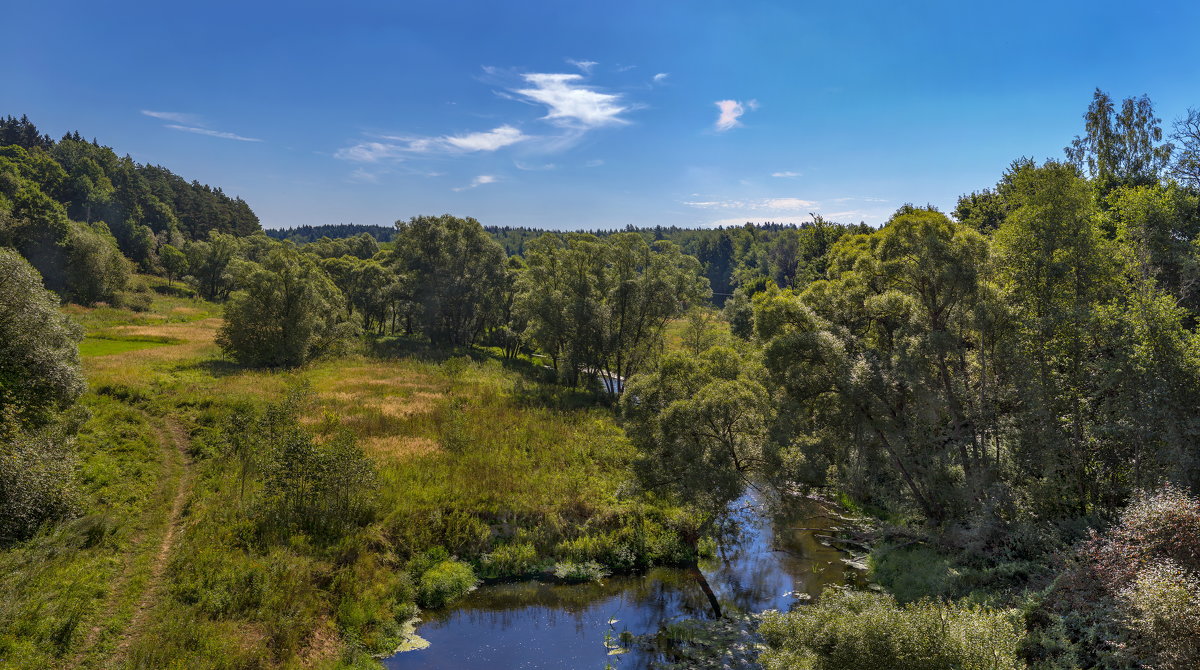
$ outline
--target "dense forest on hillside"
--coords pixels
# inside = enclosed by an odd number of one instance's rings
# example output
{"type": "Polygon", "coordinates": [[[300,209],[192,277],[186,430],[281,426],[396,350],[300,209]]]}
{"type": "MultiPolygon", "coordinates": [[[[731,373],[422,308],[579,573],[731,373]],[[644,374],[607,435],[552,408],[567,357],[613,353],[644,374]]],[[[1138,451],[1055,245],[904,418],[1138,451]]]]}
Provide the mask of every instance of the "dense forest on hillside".
{"type": "Polygon", "coordinates": [[[68,133],[57,142],[42,134],[24,115],[19,119],[9,116],[0,120],[0,244],[16,249],[34,265],[51,289],[78,303],[119,300],[131,270],[162,273],[170,255],[192,241],[207,240],[211,233],[245,235],[260,230],[259,220],[244,200],[227,196],[220,189],[185,180],[164,167],[138,164],[127,155],[121,158],[110,148],[86,141],[78,132],[68,133]]]}
{"type": "Polygon", "coordinates": [[[590,233],[497,228],[448,214],[400,219],[385,244],[366,227],[303,227],[264,235],[246,204],[71,135],[52,143],[23,118],[3,122],[0,165],[0,572],[0,656],[18,667],[374,667],[373,655],[418,645],[411,624],[420,611],[438,611],[486,581],[586,582],[667,565],[688,567],[713,603],[711,621],[664,627],[650,643],[619,635],[613,654],[644,642],[719,668],[728,649],[752,650],[763,668],[1182,669],[1200,665],[1200,154],[1200,112],[1164,132],[1147,97],[1116,101],[1097,90],[1080,133],[1058,159],[1017,158],[987,188],[962,196],[953,212],[904,204],[880,228],[830,222],[695,230],[639,227],[590,233]],[[715,553],[746,488],[818,502],[845,525],[828,542],[860,551],[873,589],[835,588],[789,612],[747,613],[713,595],[698,563],[715,553]],[[680,654],[707,647],[708,661],[680,654]]]}

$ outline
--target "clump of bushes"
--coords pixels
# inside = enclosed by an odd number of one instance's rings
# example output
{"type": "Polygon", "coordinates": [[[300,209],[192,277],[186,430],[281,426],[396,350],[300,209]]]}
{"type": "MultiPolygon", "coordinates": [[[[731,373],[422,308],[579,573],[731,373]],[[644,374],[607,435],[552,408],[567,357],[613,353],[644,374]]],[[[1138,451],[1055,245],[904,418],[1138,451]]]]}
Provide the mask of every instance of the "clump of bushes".
{"type": "Polygon", "coordinates": [[[1015,670],[1026,666],[1017,658],[1022,636],[1019,618],[1010,612],[927,600],[900,606],[891,595],[832,588],[826,590],[816,604],[802,607],[788,613],[768,612],[759,630],[769,647],[759,659],[768,670],[857,670],[861,668],[876,670],[1015,670]]]}
{"type": "Polygon", "coordinates": [[[516,542],[496,547],[492,552],[483,555],[481,563],[485,576],[491,578],[511,578],[528,576],[539,571],[540,563],[537,550],[533,544],[525,542],[516,542]]]}
{"type": "Polygon", "coordinates": [[[69,517],[78,511],[77,462],[71,440],[55,431],[43,430],[33,434],[18,432],[7,436],[0,429],[0,544],[30,537],[44,523],[69,517]]]}
{"type": "Polygon", "coordinates": [[[1037,667],[1159,668],[1169,670],[1200,667],[1200,500],[1168,484],[1156,491],[1138,493],[1122,513],[1117,523],[1105,533],[1093,533],[1075,551],[1061,577],[1027,615],[1032,638],[1024,653],[1037,667]]]}
{"type": "Polygon", "coordinates": [[[572,583],[579,583],[593,581],[598,581],[609,575],[608,570],[602,565],[593,561],[587,561],[580,563],[569,561],[561,561],[556,564],[554,571],[555,578],[572,583]]]}
{"type": "Polygon", "coordinates": [[[470,565],[453,559],[447,559],[435,564],[423,573],[420,578],[418,592],[418,605],[427,608],[441,607],[473,590],[478,582],[470,565]]]}

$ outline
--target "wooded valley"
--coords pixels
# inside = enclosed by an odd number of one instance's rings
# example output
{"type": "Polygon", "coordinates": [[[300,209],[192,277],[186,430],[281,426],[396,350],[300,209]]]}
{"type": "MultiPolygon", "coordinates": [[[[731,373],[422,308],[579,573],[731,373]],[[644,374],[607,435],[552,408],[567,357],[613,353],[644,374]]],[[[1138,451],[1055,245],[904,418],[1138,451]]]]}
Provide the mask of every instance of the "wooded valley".
{"type": "Polygon", "coordinates": [[[423,652],[420,622],[436,621],[475,590],[516,583],[593,584],[671,566],[695,581],[712,611],[645,631],[620,630],[613,614],[601,659],[643,658],[646,667],[1071,669],[1198,668],[1200,655],[1200,111],[1164,129],[1147,97],[1115,100],[1099,89],[1061,159],[1016,158],[990,185],[961,197],[953,211],[905,203],[880,227],[831,220],[689,229],[648,224],[588,232],[496,227],[454,214],[409,216],[389,228],[347,224],[264,231],[248,203],[72,133],[53,141],[25,117],[0,119],[0,667],[400,668],[406,654],[441,654],[436,642],[423,652]],[[728,559],[733,520],[748,491],[772,502],[804,500],[838,523],[821,540],[862,573],[784,611],[743,609],[706,567],[728,559]]]}

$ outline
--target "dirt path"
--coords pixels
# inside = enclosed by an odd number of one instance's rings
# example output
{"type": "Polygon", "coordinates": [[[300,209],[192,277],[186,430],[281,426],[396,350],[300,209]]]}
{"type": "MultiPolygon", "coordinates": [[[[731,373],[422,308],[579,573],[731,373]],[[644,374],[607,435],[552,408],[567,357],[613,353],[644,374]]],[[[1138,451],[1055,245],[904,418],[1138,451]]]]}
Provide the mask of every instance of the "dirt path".
{"type": "Polygon", "coordinates": [[[150,548],[143,550],[140,545],[147,541],[145,529],[131,541],[139,548],[123,567],[105,604],[101,622],[91,628],[80,652],[68,667],[81,667],[88,655],[94,651],[103,629],[102,622],[111,619],[124,600],[130,596],[129,589],[140,589],[140,594],[129,619],[120,632],[115,645],[107,660],[89,659],[96,665],[104,667],[120,667],[127,657],[129,646],[143,631],[148,615],[162,594],[164,574],[182,522],[182,512],[192,488],[191,463],[187,453],[190,441],[186,431],[176,420],[167,418],[159,433],[163,454],[163,487],[174,487],[169,514],[160,527],[161,533],[157,548],[149,559],[148,576],[133,579],[140,571],[138,561],[150,548]]]}

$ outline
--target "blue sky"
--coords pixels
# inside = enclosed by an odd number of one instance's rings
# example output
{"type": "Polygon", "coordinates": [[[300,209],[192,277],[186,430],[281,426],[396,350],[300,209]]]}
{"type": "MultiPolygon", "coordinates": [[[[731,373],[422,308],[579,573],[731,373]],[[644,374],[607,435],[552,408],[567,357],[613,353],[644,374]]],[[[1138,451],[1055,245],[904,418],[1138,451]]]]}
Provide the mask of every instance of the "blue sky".
{"type": "Polygon", "coordinates": [[[155,163],[246,198],[267,227],[346,222],[387,225],[417,214],[453,213],[493,224],[571,229],[806,220],[814,211],[834,220],[880,223],[904,201],[951,209],[959,194],[993,184],[1012,158],[1057,156],[1082,126],[1081,117],[1096,86],[1122,97],[1149,93],[1165,126],[1200,101],[1200,3],[1030,2],[532,2],[429,2],[257,3],[26,2],[5,9],[8,20],[1,47],[0,114],[26,114],[54,137],[75,129],[141,161],[155,163]]]}

